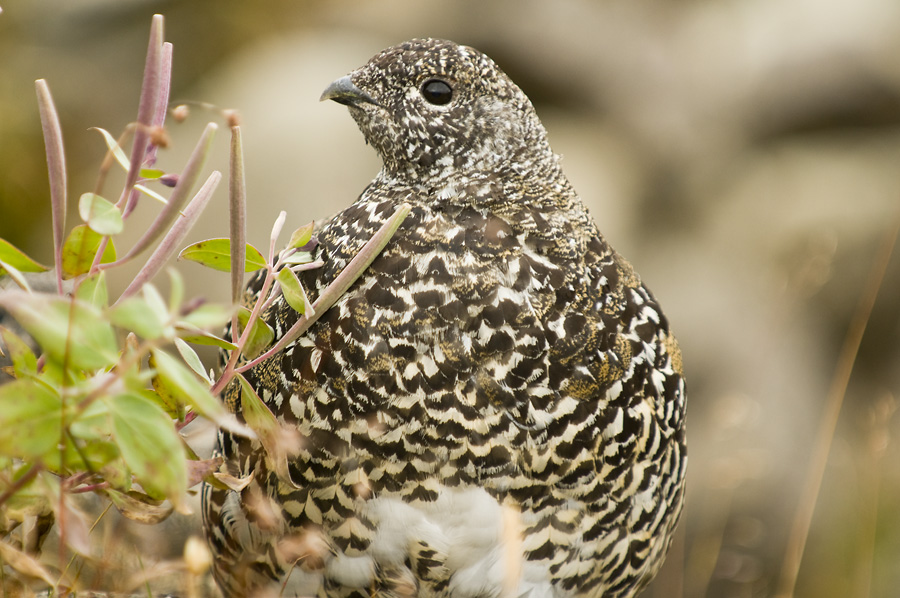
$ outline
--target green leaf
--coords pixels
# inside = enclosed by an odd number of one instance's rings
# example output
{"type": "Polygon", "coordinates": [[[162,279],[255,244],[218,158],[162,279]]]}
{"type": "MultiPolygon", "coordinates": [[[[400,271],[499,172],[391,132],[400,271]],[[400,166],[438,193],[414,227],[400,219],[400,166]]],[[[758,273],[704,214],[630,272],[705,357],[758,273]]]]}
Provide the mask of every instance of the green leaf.
{"type": "Polygon", "coordinates": [[[111,414],[114,439],[125,461],[139,483],[152,495],[169,498],[175,505],[181,504],[187,488],[187,475],[184,452],[181,446],[181,440],[174,428],[171,418],[159,407],[144,397],[134,394],[124,394],[105,399],[111,414]]]}
{"type": "Polygon", "coordinates": [[[305,264],[313,262],[314,258],[313,254],[310,252],[304,252],[298,251],[288,256],[283,259],[283,263],[287,265],[298,265],[305,264]]]}
{"type": "Polygon", "coordinates": [[[282,292],[288,304],[296,311],[300,314],[304,314],[309,304],[307,297],[297,276],[290,268],[285,267],[280,270],[276,277],[281,287],[282,292]]]}
{"type": "Polygon", "coordinates": [[[0,276],[7,273],[13,281],[22,289],[30,293],[33,291],[23,273],[13,266],[0,260],[0,276]]]}
{"type": "Polygon", "coordinates": [[[165,205],[169,202],[165,197],[143,185],[137,184],[134,185],[134,189],[155,200],[165,205]]]}
{"type": "Polygon", "coordinates": [[[167,270],[170,280],[170,289],[169,310],[172,314],[180,312],[182,303],[184,300],[184,282],[183,278],[178,270],[174,268],[170,268],[167,270]]]}
{"type": "MultiPolygon", "coordinates": [[[[89,272],[95,255],[99,248],[103,236],[83,224],[73,228],[65,242],[62,249],[62,266],[64,278],[68,279],[89,272]]],[[[101,263],[110,263],[116,260],[116,251],[113,243],[110,238],[101,259],[101,263]]]]}
{"type": "Polygon", "coordinates": [[[0,326],[0,334],[13,365],[13,369],[17,378],[33,376],[37,375],[37,360],[35,355],[26,342],[10,330],[0,326]]]}
{"type": "Polygon", "coordinates": [[[261,436],[266,435],[270,435],[276,431],[278,427],[278,422],[274,415],[267,405],[266,405],[243,375],[237,374],[236,376],[240,383],[241,387],[241,403],[242,415],[248,426],[261,436]]]}
{"type": "MultiPolygon", "coordinates": [[[[117,140],[107,131],[98,127],[91,128],[97,131],[103,136],[107,146],[110,151],[123,170],[128,172],[130,165],[129,159],[119,145],[117,140]]],[[[139,176],[144,179],[155,179],[159,178],[165,174],[163,170],[148,168],[141,168],[139,172],[139,176]]]]}
{"type": "Polygon", "coordinates": [[[42,383],[34,379],[22,379],[0,386],[0,453],[21,458],[40,458],[56,451],[62,432],[62,403],[58,395],[42,383]]]}
{"type": "Polygon", "coordinates": [[[167,322],[172,319],[165,301],[157,289],[152,284],[148,283],[143,286],[142,290],[146,303],[154,312],[157,318],[163,322],[167,322]]]}
{"type": "Polygon", "coordinates": [[[51,360],[68,364],[69,368],[77,370],[94,370],[106,368],[118,360],[118,348],[113,328],[97,308],[82,301],[43,294],[29,294],[19,291],[9,291],[0,295],[0,305],[9,311],[18,322],[38,343],[51,360]]]}
{"type": "MultiPolygon", "coordinates": [[[[274,330],[264,321],[258,316],[251,327],[247,342],[243,348],[243,355],[252,360],[270,345],[274,338],[274,330]]],[[[247,308],[241,307],[238,310],[238,321],[242,331],[246,328],[252,314],[247,308]]]]}
{"type": "Polygon", "coordinates": [[[205,330],[214,329],[218,329],[225,325],[231,320],[233,309],[219,304],[211,303],[204,303],[183,317],[178,323],[187,325],[205,330]]]}
{"type": "Polygon", "coordinates": [[[114,235],[122,232],[123,228],[122,214],[116,206],[104,198],[94,193],[83,193],[79,201],[79,213],[83,221],[95,232],[102,235],[114,235]]]}
{"type": "Polygon", "coordinates": [[[175,326],[180,338],[187,342],[200,345],[211,346],[216,346],[227,350],[232,351],[237,349],[237,345],[213,334],[191,326],[181,323],[175,326]]]}
{"type": "Polygon", "coordinates": [[[221,402],[212,395],[208,385],[203,382],[185,365],[177,359],[162,350],[155,349],[151,352],[158,375],[154,380],[154,386],[160,385],[179,401],[191,405],[199,413],[212,419],[222,416],[227,412],[221,402]]]}
{"type": "MultiPolygon", "coordinates": [[[[13,267],[22,272],[45,272],[49,268],[38,263],[4,239],[0,238],[0,261],[13,267]]],[[[0,268],[0,276],[6,273],[0,268]]]]}
{"type": "Polygon", "coordinates": [[[126,172],[129,170],[130,162],[124,151],[120,147],[117,140],[107,131],[99,127],[94,127],[88,130],[94,130],[99,132],[103,137],[110,152],[119,164],[126,172]]]}
{"type": "Polygon", "coordinates": [[[314,222],[310,222],[309,224],[299,228],[293,232],[288,247],[298,249],[306,245],[311,239],[314,228],[314,222]]]}
{"type": "Polygon", "coordinates": [[[97,400],[90,403],[85,409],[81,411],[71,423],[70,428],[72,435],[79,439],[86,440],[100,440],[108,438],[112,433],[111,422],[110,418],[111,412],[109,406],[106,402],[97,400]]]}
{"type": "Polygon", "coordinates": [[[255,432],[265,450],[268,464],[284,482],[294,485],[289,473],[288,462],[288,454],[296,452],[299,447],[299,438],[294,428],[293,433],[279,423],[272,412],[259,396],[242,374],[236,374],[241,386],[241,413],[249,428],[255,432]]]}
{"type": "Polygon", "coordinates": [[[110,321],[115,325],[126,330],[132,331],[142,338],[149,340],[159,338],[165,335],[166,329],[166,322],[158,317],[157,310],[153,309],[144,298],[132,296],[116,304],[108,313],[110,321]]]}
{"type": "MultiPolygon", "coordinates": [[[[224,238],[218,238],[198,242],[183,249],[179,255],[179,259],[186,259],[220,271],[230,272],[231,267],[230,246],[230,239],[224,238]]],[[[254,247],[248,243],[246,247],[246,259],[245,272],[251,272],[266,267],[266,262],[261,253],[254,247]]]]}
{"type": "Polygon", "coordinates": [[[87,277],[80,281],[75,292],[76,298],[101,309],[108,307],[108,292],[105,273],[106,272],[102,271],[97,274],[87,277]]]}
{"type": "Polygon", "coordinates": [[[188,366],[200,377],[211,386],[213,383],[196,352],[182,339],[176,338],[174,342],[177,350],[188,366]]]}

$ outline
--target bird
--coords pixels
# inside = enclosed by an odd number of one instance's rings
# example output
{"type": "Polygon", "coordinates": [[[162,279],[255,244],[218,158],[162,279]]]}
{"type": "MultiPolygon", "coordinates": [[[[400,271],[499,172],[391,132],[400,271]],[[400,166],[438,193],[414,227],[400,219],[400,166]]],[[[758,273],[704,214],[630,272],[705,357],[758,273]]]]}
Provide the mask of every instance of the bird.
{"type": "MultiPolygon", "coordinates": [[[[383,163],[379,173],[351,205],[317,226],[314,257],[325,265],[298,273],[310,301],[314,301],[402,205],[410,212],[378,256],[338,300],[285,349],[244,374],[292,440],[281,472],[261,441],[219,432],[221,472],[243,482],[230,487],[204,486],[202,511],[216,581],[225,596],[411,597],[626,598],[646,587],[662,564],[682,510],[687,460],[685,433],[686,394],[681,351],[660,306],[632,266],[607,243],[566,176],[529,98],[489,57],[469,46],[421,37],[383,50],[361,67],[331,83],[320,97],[344,105],[383,163]]],[[[271,301],[263,315],[279,339],[301,316],[281,298],[271,301]]],[[[225,402],[241,418],[240,388],[234,382],[225,392],[225,402]]],[[[246,301],[255,301],[260,282],[249,282],[246,301]]]]}

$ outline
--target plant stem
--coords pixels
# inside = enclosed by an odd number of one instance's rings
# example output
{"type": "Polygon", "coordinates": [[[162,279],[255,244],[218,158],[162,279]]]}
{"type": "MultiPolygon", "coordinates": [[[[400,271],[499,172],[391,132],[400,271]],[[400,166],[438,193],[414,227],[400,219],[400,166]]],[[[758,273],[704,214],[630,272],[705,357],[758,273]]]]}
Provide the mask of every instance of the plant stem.
{"type": "Polygon", "coordinates": [[[314,313],[308,316],[304,313],[274,346],[260,356],[236,369],[239,374],[244,372],[278,353],[304,333],[316,321],[346,292],[383,249],[407,216],[411,208],[408,204],[402,204],[385,224],[379,229],[335,279],[322,293],[312,305],[314,313]]]}
{"type": "Polygon", "coordinates": [[[900,216],[892,228],[886,235],[874,261],[869,276],[849,325],[838,359],[827,397],[826,406],[818,430],[811,462],[805,479],[798,508],[789,533],[786,552],[777,588],[776,598],[793,598],[797,579],[817,500],[826,468],[832,442],[849,381],[860,345],[893,251],[900,229],[900,216]]]}
{"type": "Polygon", "coordinates": [[[6,489],[0,497],[0,506],[4,503],[16,493],[36,477],[39,472],[44,469],[42,463],[38,462],[32,464],[28,471],[6,489]]]}

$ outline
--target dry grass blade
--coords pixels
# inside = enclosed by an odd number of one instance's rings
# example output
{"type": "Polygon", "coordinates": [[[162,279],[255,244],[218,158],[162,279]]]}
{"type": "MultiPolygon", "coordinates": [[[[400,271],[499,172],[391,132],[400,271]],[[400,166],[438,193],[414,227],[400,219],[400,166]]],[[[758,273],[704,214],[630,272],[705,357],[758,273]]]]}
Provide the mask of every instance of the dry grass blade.
{"type": "Polygon", "coordinates": [[[820,490],[837,423],[857,354],[886,272],[900,229],[900,216],[886,235],[878,252],[848,328],[839,356],[828,394],[825,408],[816,437],[811,463],[805,479],[797,511],[788,538],[786,551],[778,584],[776,598],[793,598],[797,579],[817,500],[820,490]]]}

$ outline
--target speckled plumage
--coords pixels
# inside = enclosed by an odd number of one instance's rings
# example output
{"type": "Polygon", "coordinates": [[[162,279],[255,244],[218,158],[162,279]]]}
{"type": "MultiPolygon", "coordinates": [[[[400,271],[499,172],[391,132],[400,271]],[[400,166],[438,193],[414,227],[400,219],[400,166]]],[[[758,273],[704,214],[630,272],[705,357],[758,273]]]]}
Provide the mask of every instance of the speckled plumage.
{"type": "MultiPolygon", "coordinates": [[[[313,300],[404,201],[413,210],[386,248],[350,290],[303,336],[278,355],[249,372],[248,378],[282,423],[299,431],[300,441],[289,459],[290,480],[280,479],[267,464],[260,444],[223,434],[219,443],[228,473],[254,478],[242,492],[205,488],[204,515],[219,584],[228,596],[251,595],[270,586],[287,596],[558,597],[626,598],[647,584],[662,562],[681,509],[686,460],[684,426],[685,397],[680,351],[659,306],[628,263],[604,241],[561,169],[529,100],[488,57],[470,48],[439,40],[414,40],[386,50],[328,89],[323,97],[344,103],[385,165],[355,203],[320,226],[317,255],[326,265],[300,276],[313,300]],[[447,83],[451,101],[435,105],[425,98],[424,84],[437,79],[447,83]]],[[[299,316],[279,298],[265,314],[278,335],[283,334],[299,316]]],[[[239,412],[235,386],[230,387],[230,404],[239,412]]]]}

